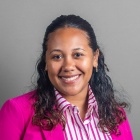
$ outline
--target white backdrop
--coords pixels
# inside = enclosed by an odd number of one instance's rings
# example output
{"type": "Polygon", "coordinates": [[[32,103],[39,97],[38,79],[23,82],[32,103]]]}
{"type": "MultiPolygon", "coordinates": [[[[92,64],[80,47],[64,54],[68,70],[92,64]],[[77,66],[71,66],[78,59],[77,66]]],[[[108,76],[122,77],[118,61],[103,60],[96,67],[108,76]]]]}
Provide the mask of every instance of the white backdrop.
{"type": "Polygon", "coordinates": [[[110,74],[114,82],[122,86],[127,92],[130,98],[132,105],[132,109],[130,114],[128,114],[133,133],[135,140],[140,140],[140,122],[139,115],[140,117],[139,103],[140,93],[139,89],[140,79],[140,1],[138,0],[116,0],[118,1],[110,0],[105,1],[101,0],[87,0],[41,0],[26,0],[22,1],[18,0],[1,0],[0,3],[0,107],[8,99],[16,96],[26,92],[30,90],[29,86],[31,85],[31,77],[34,73],[36,61],[40,54],[41,46],[43,38],[46,28],[51,21],[62,14],[74,14],[79,15],[84,18],[91,23],[95,31],[99,45],[100,45],[105,55],[106,61],[110,69],[110,74]]]}

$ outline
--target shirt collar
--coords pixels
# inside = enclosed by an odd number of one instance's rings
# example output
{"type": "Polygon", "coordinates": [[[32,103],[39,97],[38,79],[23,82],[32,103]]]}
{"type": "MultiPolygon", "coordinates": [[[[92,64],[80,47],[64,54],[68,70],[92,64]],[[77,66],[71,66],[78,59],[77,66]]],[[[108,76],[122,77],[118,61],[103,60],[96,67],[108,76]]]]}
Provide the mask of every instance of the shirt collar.
{"type": "Polygon", "coordinates": [[[96,99],[92,90],[89,84],[88,94],[89,92],[88,104],[88,108],[87,113],[89,113],[90,114],[93,110],[95,112],[95,116],[98,117],[98,107],[96,99]]]}
{"type": "Polygon", "coordinates": [[[64,98],[62,96],[55,88],[56,103],[56,107],[57,105],[58,110],[62,111],[66,110],[69,106],[72,106],[71,103],[70,103],[64,98]]]}

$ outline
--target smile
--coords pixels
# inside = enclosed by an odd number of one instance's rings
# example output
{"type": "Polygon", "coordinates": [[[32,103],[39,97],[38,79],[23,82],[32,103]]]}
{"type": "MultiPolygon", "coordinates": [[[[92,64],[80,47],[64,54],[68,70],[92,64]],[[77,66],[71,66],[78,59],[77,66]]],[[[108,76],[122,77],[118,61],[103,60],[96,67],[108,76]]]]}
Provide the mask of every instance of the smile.
{"type": "Polygon", "coordinates": [[[67,77],[63,77],[65,76],[60,77],[61,79],[62,80],[66,83],[71,83],[72,81],[72,83],[76,81],[78,78],[79,80],[80,75],[76,75],[74,76],[73,76],[69,77],[71,76],[67,77]]]}
{"type": "Polygon", "coordinates": [[[72,81],[78,78],[79,76],[78,74],[77,76],[69,77],[70,78],[63,77],[61,78],[67,81],[72,81]]]}

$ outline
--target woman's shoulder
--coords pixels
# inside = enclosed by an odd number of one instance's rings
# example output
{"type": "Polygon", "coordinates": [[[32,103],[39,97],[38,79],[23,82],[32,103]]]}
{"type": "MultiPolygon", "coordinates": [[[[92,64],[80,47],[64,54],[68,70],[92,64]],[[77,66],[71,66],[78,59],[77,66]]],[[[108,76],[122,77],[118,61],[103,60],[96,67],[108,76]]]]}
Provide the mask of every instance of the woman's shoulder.
{"type": "Polygon", "coordinates": [[[37,91],[32,91],[27,93],[26,93],[22,95],[10,99],[5,102],[0,110],[0,137],[7,140],[11,137],[15,139],[20,139],[24,131],[26,126],[32,121],[32,117],[34,114],[34,109],[33,105],[35,100],[34,100],[33,96],[36,92],[37,91]],[[8,136],[7,134],[8,131],[8,136]]]}
{"type": "Polygon", "coordinates": [[[19,113],[17,114],[21,114],[25,115],[22,117],[25,117],[34,112],[33,103],[34,105],[35,99],[32,97],[36,94],[36,90],[29,92],[24,94],[10,99],[5,102],[0,110],[0,115],[4,116],[8,114],[11,115],[9,114],[13,115],[12,114],[14,115],[15,112],[15,114],[19,113]]]}

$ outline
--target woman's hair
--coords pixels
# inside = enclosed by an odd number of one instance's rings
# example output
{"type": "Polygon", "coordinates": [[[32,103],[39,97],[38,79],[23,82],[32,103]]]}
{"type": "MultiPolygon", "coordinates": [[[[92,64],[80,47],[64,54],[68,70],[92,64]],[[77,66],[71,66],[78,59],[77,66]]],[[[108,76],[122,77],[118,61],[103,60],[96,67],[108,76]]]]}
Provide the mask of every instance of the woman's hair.
{"type": "Polygon", "coordinates": [[[112,133],[119,134],[118,126],[121,123],[126,119],[126,116],[123,110],[123,108],[127,107],[128,104],[125,102],[116,101],[114,94],[113,86],[112,82],[110,78],[106,73],[108,70],[107,66],[104,62],[104,56],[97,43],[95,34],[92,27],[91,26],[87,21],[78,16],[72,15],[61,15],[61,16],[57,18],[47,27],[44,38],[42,46],[43,48],[40,58],[37,63],[37,67],[38,75],[36,91],[34,109],[35,107],[35,114],[33,117],[33,124],[41,126],[42,128],[47,130],[51,130],[58,124],[65,125],[65,120],[62,114],[62,112],[59,112],[55,106],[56,100],[55,95],[54,88],[52,84],[49,79],[48,75],[45,69],[46,62],[45,62],[47,47],[48,38],[49,34],[55,31],[60,28],[67,28],[71,27],[75,28],[80,29],[86,32],[89,38],[89,45],[92,49],[94,53],[98,48],[99,50],[98,67],[98,71],[97,73],[94,67],[93,70],[91,78],[89,82],[94,94],[97,101],[98,107],[99,122],[98,125],[100,129],[104,132],[110,131],[108,132],[112,133]]]}

